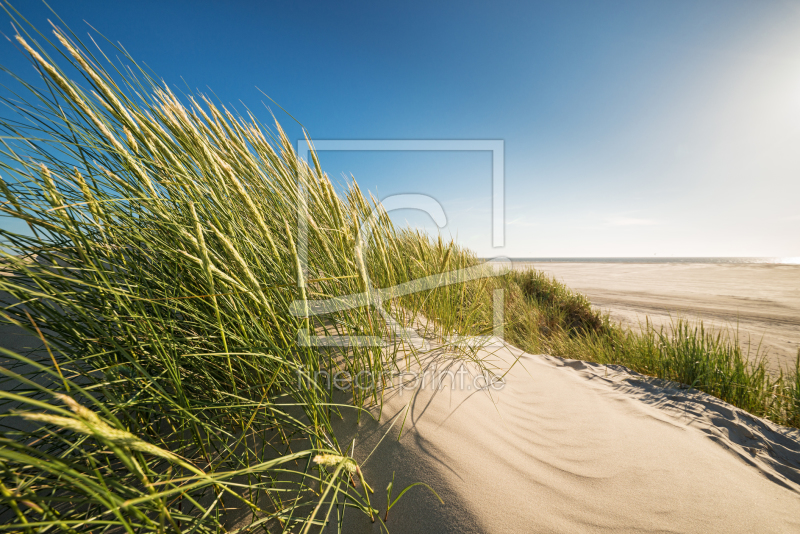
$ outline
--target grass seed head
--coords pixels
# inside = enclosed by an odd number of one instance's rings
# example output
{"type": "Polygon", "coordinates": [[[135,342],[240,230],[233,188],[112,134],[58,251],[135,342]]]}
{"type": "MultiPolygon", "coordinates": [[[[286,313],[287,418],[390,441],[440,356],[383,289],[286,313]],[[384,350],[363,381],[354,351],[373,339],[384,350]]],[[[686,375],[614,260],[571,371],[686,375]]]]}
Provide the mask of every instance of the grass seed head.
{"type": "Polygon", "coordinates": [[[322,454],[314,456],[313,460],[316,464],[333,467],[337,466],[343,463],[343,468],[350,473],[354,473],[357,469],[357,464],[353,459],[343,456],[331,454],[322,454]]]}

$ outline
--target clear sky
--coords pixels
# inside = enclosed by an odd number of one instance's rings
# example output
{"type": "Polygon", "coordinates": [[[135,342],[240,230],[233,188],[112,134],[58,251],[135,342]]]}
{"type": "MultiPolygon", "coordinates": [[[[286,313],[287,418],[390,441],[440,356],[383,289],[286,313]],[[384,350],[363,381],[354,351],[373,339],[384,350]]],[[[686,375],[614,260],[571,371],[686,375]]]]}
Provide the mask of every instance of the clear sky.
{"type": "MultiPolygon", "coordinates": [[[[79,35],[90,31],[84,19],[179,89],[213,90],[220,99],[242,110],[241,101],[269,121],[260,88],[305,126],[313,139],[501,139],[505,141],[506,248],[491,247],[491,155],[487,152],[399,153],[321,152],[323,167],[334,180],[351,175],[380,198],[399,192],[431,194],[441,202],[449,219],[444,231],[486,256],[800,256],[800,0],[513,2],[366,1],[362,2],[112,1],[50,0],[50,4],[79,35]]],[[[16,47],[4,39],[0,46],[0,64],[31,78],[35,73],[16,47]]],[[[52,16],[38,0],[19,0],[13,4],[42,30],[52,16]]],[[[408,211],[395,213],[396,221],[433,228],[425,218],[408,211]]],[[[267,100],[294,140],[301,136],[300,127],[267,100]]],[[[3,14],[2,32],[14,33],[3,14]]]]}

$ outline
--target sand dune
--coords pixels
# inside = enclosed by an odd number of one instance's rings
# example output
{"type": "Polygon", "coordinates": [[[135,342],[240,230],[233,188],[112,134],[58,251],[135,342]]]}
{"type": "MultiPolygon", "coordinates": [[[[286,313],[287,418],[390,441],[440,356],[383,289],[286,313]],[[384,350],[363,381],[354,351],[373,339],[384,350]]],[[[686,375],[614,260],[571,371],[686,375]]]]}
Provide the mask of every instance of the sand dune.
{"type": "Polygon", "coordinates": [[[703,319],[707,324],[738,327],[742,344],[750,341],[754,351],[759,342],[766,351],[771,368],[794,366],[800,344],[800,265],[740,264],[638,264],[616,263],[514,263],[515,268],[535,267],[566,283],[569,287],[588,296],[592,303],[621,323],[635,328],[648,317],[657,325],[668,325],[672,315],[703,319]]]}
{"type": "MultiPolygon", "coordinates": [[[[395,473],[394,495],[411,483],[421,481],[432,485],[446,503],[442,505],[425,487],[413,487],[389,513],[387,525],[395,533],[664,532],[800,532],[800,433],[752,416],[713,397],[632,373],[623,368],[529,354],[497,344],[479,353],[495,371],[509,370],[502,390],[476,391],[474,377],[480,373],[473,363],[464,364],[464,373],[456,374],[462,363],[439,349],[415,361],[399,362],[400,367],[428,374],[426,388],[415,388],[410,374],[405,385],[387,391],[379,423],[364,415],[358,426],[354,412],[347,412],[336,428],[339,443],[354,443],[354,454],[376,492],[370,497],[383,516],[386,506],[386,487],[395,473]],[[430,378],[449,370],[441,390],[432,391],[430,378]]],[[[344,533],[381,532],[381,527],[357,511],[345,513],[344,533]]],[[[5,325],[0,331],[3,346],[20,350],[39,345],[37,340],[5,325]]]]}
{"type": "MultiPolygon", "coordinates": [[[[372,498],[385,511],[386,487],[395,471],[395,491],[417,481],[429,482],[446,502],[443,506],[425,489],[415,486],[390,512],[387,526],[394,532],[800,532],[800,433],[754,417],[706,394],[661,386],[659,382],[616,367],[521,353],[511,348],[492,349],[497,366],[502,368],[518,357],[502,391],[479,391],[461,386],[457,375],[455,389],[446,381],[444,390],[421,389],[412,400],[412,391],[397,388],[387,395],[380,424],[367,421],[356,427],[352,413],[341,426],[355,441],[355,458],[362,462],[369,456],[363,469],[376,491],[372,498]],[[408,415],[401,439],[396,438],[407,409],[408,415]]],[[[345,520],[345,532],[379,532],[379,524],[352,513],[345,520]]],[[[425,368],[448,361],[446,356],[434,353],[421,362],[425,368]]]]}

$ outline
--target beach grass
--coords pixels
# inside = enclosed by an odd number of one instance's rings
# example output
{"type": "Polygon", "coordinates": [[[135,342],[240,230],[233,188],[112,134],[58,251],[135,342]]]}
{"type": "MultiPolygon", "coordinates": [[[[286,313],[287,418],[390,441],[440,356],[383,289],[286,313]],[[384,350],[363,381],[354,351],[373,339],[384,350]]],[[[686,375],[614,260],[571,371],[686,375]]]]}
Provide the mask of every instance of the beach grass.
{"type": "MultiPolygon", "coordinates": [[[[347,443],[338,442],[331,421],[338,416],[369,417],[364,408],[381,403],[378,389],[353,390],[351,402],[339,405],[313,378],[318,371],[379,374],[395,360],[392,347],[353,344],[340,357],[303,340],[303,335],[356,336],[391,339],[393,333],[374,308],[359,306],[327,314],[323,320],[296,311],[308,300],[363,294],[448,270],[477,264],[475,256],[452,243],[394,227],[385,212],[353,183],[338,192],[312,152],[310,163],[300,159],[279,123],[268,129],[249,112],[237,115],[205,95],[176,95],[118,48],[124,64],[116,65],[65,29],[39,34],[9,5],[4,6],[20,30],[15,40],[42,76],[37,82],[16,78],[20,93],[5,92],[3,99],[13,114],[3,116],[0,164],[2,215],[27,225],[28,232],[3,230],[2,320],[42,339],[40,349],[26,355],[3,351],[0,468],[4,522],[18,530],[210,532],[240,528],[306,532],[340,515],[345,506],[381,520],[347,443]]],[[[442,337],[468,319],[471,312],[448,319],[447,309],[454,300],[468,301],[455,285],[450,290],[402,297],[379,305],[400,310],[399,320],[406,323],[421,315],[436,316],[429,335],[442,337]]]]}

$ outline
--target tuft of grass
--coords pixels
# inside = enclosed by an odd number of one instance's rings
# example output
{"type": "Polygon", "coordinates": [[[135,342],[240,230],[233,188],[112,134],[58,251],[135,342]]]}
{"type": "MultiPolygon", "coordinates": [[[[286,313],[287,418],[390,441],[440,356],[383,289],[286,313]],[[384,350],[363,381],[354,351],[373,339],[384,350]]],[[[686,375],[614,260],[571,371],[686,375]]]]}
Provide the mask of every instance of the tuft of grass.
{"type": "Polygon", "coordinates": [[[584,295],[572,292],[564,285],[548,277],[542,272],[531,270],[520,273],[515,279],[526,301],[534,304],[536,309],[540,312],[537,316],[539,331],[544,330],[546,335],[552,332],[559,332],[571,337],[586,335],[592,333],[610,333],[610,325],[608,320],[592,309],[589,301],[584,295]]]}

